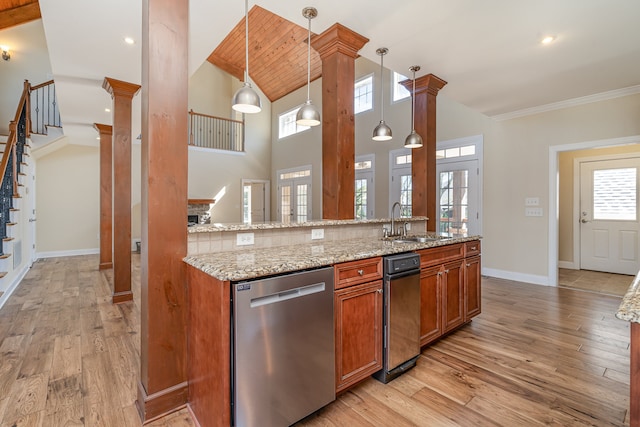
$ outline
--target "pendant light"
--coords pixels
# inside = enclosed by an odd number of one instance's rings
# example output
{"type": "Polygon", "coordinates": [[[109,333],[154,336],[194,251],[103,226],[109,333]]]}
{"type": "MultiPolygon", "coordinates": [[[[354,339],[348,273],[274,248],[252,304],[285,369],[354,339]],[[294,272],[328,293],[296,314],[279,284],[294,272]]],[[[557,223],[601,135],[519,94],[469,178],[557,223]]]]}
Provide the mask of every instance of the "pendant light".
{"type": "Polygon", "coordinates": [[[413,87],[412,98],[411,121],[411,126],[412,130],[409,136],[405,140],[404,148],[420,148],[424,145],[421,137],[415,130],[414,120],[415,100],[415,73],[420,70],[421,66],[413,66],[409,68],[413,73],[413,87]]]}
{"type": "Polygon", "coordinates": [[[372,139],[376,141],[386,141],[392,139],[392,131],[390,127],[385,123],[384,118],[384,82],[383,57],[388,53],[388,49],[383,47],[384,48],[379,48],[375,51],[381,58],[380,65],[381,73],[380,71],[381,85],[381,118],[380,122],[376,128],[374,129],[372,139]]]}
{"type": "Polygon", "coordinates": [[[249,81],[249,41],[248,18],[248,0],[245,0],[245,64],[244,81],[243,85],[234,95],[232,101],[232,108],[237,111],[243,113],[257,113],[261,111],[261,100],[259,96],[252,87],[249,81]]]}
{"type": "Polygon", "coordinates": [[[311,20],[317,16],[317,9],[310,7],[305,7],[302,12],[303,16],[308,19],[308,38],[307,40],[308,44],[307,95],[307,101],[301,106],[296,115],[296,124],[304,126],[316,126],[320,124],[320,113],[315,105],[313,105],[310,99],[310,56],[311,20]]]}

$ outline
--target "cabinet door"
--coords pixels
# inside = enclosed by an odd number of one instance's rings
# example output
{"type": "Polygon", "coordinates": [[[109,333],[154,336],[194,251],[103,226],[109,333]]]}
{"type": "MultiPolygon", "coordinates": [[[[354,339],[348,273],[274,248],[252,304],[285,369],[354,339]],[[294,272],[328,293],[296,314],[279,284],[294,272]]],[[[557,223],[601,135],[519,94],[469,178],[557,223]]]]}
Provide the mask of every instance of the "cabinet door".
{"type": "Polygon", "coordinates": [[[383,311],[382,280],[341,289],[335,292],[335,334],[336,356],[336,392],[339,392],[367,377],[382,368],[382,330],[383,326],[382,317],[383,311]]]}
{"type": "Polygon", "coordinates": [[[473,317],[481,313],[481,268],[480,255],[465,259],[465,321],[469,321],[473,317]]]}
{"type": "Polygon", "coordinates": [[[464,323],[464,258],[463,260],[452,262],[444,265],[444,269],[442,273],[443,301],[443,332],[447,332],[459,326],[464,323]]]}
{"type": "Polygon", "coordinates": [[[420,343],[423,346],[440,337],[442,333],[442,319],[441,274],[441,267],[434,267],[428,268],[422,270],[420,276],[421,290],[420,288],[421,296],[420,343]]]}

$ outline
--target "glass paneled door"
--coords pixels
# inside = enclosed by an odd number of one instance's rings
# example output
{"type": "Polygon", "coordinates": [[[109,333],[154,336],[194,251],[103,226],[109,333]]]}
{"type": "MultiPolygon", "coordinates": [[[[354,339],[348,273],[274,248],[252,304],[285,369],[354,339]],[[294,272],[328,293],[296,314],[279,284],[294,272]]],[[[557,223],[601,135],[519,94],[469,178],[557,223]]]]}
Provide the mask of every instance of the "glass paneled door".
{"type": "Polygon", "coordinates": [[[627,159],[607,160],[584,162],[580,164],[580,213],[578,218],[580,230],[580,268],[622,274],[635,275],[640,267],[639,256],[640,252],[638,210],[638,190],[640,158],[631,158],[627,159]]]}
{"type": "Polygon", "coordinates": [[[312,212],[311,207],[311,169],[309,167],[278,172],[278,218],[282,223],[300,222],[304,222],[311,219],[312,212]]]}
{"type": "Polygon", "coordinates": [[[477,159],[469,161],[453,162],[438,164],[437,169],[437,175],[439,194],[436,207],[438,216],[437,229],[439,233],[458,235],[474,235],[479,233],[478,191],[478,170],[477,159]]]}

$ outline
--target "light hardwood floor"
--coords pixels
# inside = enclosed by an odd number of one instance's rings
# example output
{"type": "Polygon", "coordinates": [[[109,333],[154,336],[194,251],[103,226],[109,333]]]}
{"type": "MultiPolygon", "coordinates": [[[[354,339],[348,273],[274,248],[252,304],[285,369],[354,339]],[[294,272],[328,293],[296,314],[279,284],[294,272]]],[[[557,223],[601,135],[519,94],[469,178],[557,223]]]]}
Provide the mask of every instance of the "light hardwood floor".
{"type": "MultiPolygon", "coordinates": [[[[483,278],[483,313],[467,326],[424,350],[415,368],[385,386],[370,378],[341,396],[335,401],[295,426],[529,426],[544,425],[567,426],[627,426],[629,362],[629,324],[613,318],[621,298],[561,288],[552,288],[483,278]]],[[[36,263],[0,313],[0,426],[140,426],[134,405],[139,359],[139,282],[134,280],[134,302],[114,306],[110,304],[109,276],[97,272],[98,256],[84,256],[41,260],[36,263]]],[[[184,410],[149,425],[166,427],[195,425],[184,410]]],[[[139,277],[139,256],[134,256],[134,278],[139,277]]]]}
{"type": "Polygon", "coordinates": [[[635,276],[600,272],[585,270],[559,269],[558,280],[559,286],[570,288],[611,295],[619,296],[623,296],[626,292],[633,280],[635,276]]]}

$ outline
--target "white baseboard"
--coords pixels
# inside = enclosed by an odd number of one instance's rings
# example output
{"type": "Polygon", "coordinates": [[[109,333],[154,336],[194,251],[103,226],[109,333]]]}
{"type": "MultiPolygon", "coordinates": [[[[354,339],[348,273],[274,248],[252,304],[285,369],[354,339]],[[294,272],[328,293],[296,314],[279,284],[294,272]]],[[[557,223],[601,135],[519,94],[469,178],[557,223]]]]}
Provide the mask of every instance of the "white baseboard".
{"type": "Polygon", "coordinates": [[[19,272],[14,278],[6,291],[2,295],[0,298],[0,310],[6,302],[18,286],[30,268],[29,263],[24,263],[23,267],[19,272]]]}
{"type": "Polygon", "coordinates": [[[100,248],[93,248],[91,249],[84,249],[64,251],[36,252],[36,259],[48,258],[63,257],[70,256],[91,255],[100,253],[100,248]]]}
{"type": "Polygon", "coordinates": [[[580,268],[578,264],[574,262],[570,261],[558,261],[558,266],[559,268],[575,270],[580,270],[580,268]]]}
{"type": "Polygon", "coordinates": [[[539,285],[548,286],[552,286],[549,282],[549,278],[546,276],[534,275],[501,270],[495,269],[486,268],[482,268],[482,275],[503,279],[534,284],[539,285]]]}

